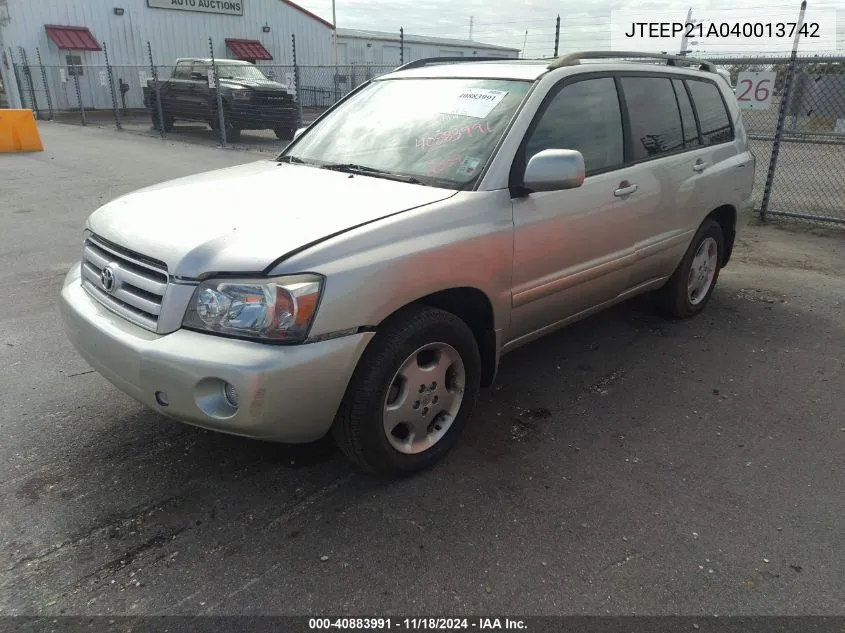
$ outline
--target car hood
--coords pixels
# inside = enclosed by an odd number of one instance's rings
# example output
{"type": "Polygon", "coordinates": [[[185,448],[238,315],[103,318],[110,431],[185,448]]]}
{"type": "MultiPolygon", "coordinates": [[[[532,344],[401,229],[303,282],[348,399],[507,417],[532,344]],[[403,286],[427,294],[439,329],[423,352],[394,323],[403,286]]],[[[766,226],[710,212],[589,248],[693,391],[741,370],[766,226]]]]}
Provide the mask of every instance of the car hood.
{"type": "Polygon", "coordinates": [[[298,165],[263,161],[217,170],[162,183],[123,196],[103,206],[89,216],[87,228],[102,238],[142,255],[163,261],[172,275],[195,279],[210,273],[254,273],[262,271],[284,256],[329,237],[375,220],[450,197],[456,191],[298,165]]]}
{"type": "Polygon", "coordinates": [[[222,78],[221,76],[220,81],[223,86],[238,87],[284,92],[288,89],[283,84],[269,80],[260,80],[236,78],[222,78]]]}

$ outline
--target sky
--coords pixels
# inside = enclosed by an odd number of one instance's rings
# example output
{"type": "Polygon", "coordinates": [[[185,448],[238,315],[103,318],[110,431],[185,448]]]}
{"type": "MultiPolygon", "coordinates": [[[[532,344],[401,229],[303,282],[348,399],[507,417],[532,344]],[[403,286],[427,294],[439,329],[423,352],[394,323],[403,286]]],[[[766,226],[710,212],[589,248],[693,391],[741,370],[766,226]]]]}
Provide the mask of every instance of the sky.
{"type": "MultiPolygon", "coordinates": [[[[639,17],[644,21],[669,20],[683,22],[690,7],[689,1],[668,0],[657,2],[650,0],[601,0],[594,2],[572,0],[336,0],[337,24],[338,28],[354,28],[397,32],[403,26],[405,33],[465,39],[469,38],[471,17],[473,22],[473,40],[524,50],[524,56],[551,56],[554,51],[555,19],[561,15],[560,53],[590,49],[611,50],[611,17],[615,15],[616,33],[621,33],[620,12],[639,17]]],[[[795,21],[801,2],[782,0],[741,0],[733,2],[719,1],[699,2],[693,6],[693,19],[718,20],[729,14],[744,22],[767,21],[795,21]]],[[[689,47],[694,52],[715,54],[724,53],[755,54],[786,52],[791,48],[791,39],[772,41],[764,51],[751,40],[735,40],[728,46],[709,39],[689,47]]],[[[840,2],[836,0],[809,0],[808,21],[815,16],[827,20],[840,2]]],[[[332,21],[332,0],[295,0],[300,5],[332,21]]],[[[835,36],[839,54],[845,54],[845,10],[839,10],[836,33],[829,31],[831,42],[835,36]]],[[[680,38],[666,42],[666,49],[672,44],[680,49],[680,38]]]]}

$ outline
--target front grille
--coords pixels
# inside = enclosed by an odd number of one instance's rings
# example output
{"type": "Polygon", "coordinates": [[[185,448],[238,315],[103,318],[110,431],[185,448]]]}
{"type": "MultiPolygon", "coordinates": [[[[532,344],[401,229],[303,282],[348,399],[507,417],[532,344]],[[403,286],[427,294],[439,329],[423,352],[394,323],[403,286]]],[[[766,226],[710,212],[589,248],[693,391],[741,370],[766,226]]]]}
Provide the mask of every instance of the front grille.
{"type": "Polygon", "coordinates": [[[107,308],[139,326],[152,331],[156,331],[169,276],[164,263],[128,251],[92,234],[85,240],[81,268],[83,289],[107,308]],[[106,267],[110,272],[104,274],[106,267]]]}
{"type": "Polygon", "coordinates": [[[292,102],[292,98],[287,93],[280,91],[257,91],[253,92],[252,105],[260,105],[277,106],[290,105],[292,102]]]}

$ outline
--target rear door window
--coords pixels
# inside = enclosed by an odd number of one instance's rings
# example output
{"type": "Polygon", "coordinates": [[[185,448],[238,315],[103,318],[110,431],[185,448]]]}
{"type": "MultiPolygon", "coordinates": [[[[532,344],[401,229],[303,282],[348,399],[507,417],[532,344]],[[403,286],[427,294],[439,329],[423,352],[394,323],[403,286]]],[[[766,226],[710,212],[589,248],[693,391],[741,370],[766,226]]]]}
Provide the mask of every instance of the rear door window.
{"type": "Polygon", "coordinates": [[[685,147],[692,147],[699,146],[700,142],[694,112],[686,89],[683,80],[672,79],[673,88],[674,87],[680,110],[683,130],[683,135],[685,147]]]}
{"type": "Polygon", "coordinates": [[[586,175],[622,166],[624,160],[622,119],[615,83],[611,76],[578,81],[564,86],[548,104],[527,141],[525,157],[526,163],[534,154],[547,149],[568,149],[580,151],[584,158],[586,175]]]}
{"type": "Polygon", "coordinates": [[[685,146],[681,115],[671,80],[665,77],[627,76],[621,78],[621,83],[630,123],[632,148],[632,160],[636,161],[683,150],[685,146]]]}
{"type": "Polygon", "coordinates": [[[689,88],[700,126],[704,145],[711,145],[728,142],[734,139],[734,134],[728,111],[720,90],[715,83],[703,80],[689,79],[685,81],[689,88]]]}

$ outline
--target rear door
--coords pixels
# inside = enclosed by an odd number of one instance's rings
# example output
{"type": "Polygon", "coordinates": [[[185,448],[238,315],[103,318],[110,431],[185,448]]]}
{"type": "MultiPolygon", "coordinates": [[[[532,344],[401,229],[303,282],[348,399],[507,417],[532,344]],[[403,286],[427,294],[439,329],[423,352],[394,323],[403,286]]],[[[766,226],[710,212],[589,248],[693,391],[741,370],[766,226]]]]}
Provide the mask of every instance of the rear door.
{"type": "Polygon", "coordinates": [[[657,183],[661,196],[654,206],[641,209],[642,213],[631,226],[635,241],[636,261],[630,270],[629,290],[634,290],[671,274],[684,252],[705,211],[707,200],[707,183],[703,173],[708,157],[702,146],[692,107],[683,81],[672,75],[649,72],[629,72],[618,75],[628,122],[631,161],[643,169],[643,179],[657,183]]]}
{"type": "Polygon", "coordinates": [[[702,150],[699,157],[704,186],[723,193],[721,202],[738,204],[750,194],[750,187],[753,183],[755,163],[753,157],[745,144],[736,143],[740,112],[732,95],[717,83],[703,78],[689,78],[685,81],[698,120],[702,142],[702,150]],[[729,107],[729,99],[734,102],[729,107]]]}

